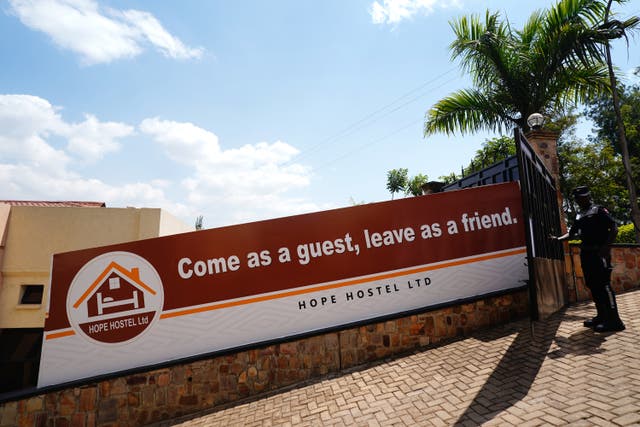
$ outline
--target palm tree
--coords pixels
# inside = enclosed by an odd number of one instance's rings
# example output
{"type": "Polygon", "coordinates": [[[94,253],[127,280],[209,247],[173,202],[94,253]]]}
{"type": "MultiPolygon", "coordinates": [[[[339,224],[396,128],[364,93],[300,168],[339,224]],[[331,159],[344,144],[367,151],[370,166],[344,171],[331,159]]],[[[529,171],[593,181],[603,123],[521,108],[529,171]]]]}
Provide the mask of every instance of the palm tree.
{"type": "Polygon", "coordinates": [[[606,64],[602,61],[592,29],[600,22],[605,10],[600,0],[562,0],[548,10],[534,12],[521,30],[516,30],[498,14],[487,11],[483,23],[478,16],[463,17],[451,24],[456,38],[450,46],[453,60],[460,59],[462,68],[470,74],[474,87],[455,92],[436,103],[427,113],[424,128],[425,136],[436,132],[455,133],[469,133],[482,130],[497,131],[509,131],[516,126],[528,131],[527,116],[536,112],[549,115],[554,112],[563,111],[565,106],[581,103],[594,95],[606,92],[609,86],[606,64]]]}

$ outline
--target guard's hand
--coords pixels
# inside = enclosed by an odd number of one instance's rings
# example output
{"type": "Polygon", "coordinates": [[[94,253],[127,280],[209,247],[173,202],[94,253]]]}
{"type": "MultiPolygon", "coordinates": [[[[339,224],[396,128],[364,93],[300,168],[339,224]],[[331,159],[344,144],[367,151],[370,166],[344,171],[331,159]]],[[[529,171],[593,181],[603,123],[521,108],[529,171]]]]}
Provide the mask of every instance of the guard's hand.
{"type": "Polygon", "coordinates": [[[553,240],[558,240],[558,236],[557,236],[550,234],[548,235],[548,239],[553,240]]]}

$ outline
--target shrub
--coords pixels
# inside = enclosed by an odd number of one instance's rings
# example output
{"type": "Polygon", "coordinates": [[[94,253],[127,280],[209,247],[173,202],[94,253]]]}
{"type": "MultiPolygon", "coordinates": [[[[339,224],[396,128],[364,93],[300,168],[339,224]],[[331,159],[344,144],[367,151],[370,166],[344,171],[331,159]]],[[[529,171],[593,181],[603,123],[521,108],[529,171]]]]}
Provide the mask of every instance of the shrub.
{"type": "Polygon", "coordinates": [[[629,244],[635,243],[635,237],[634,226],[631,222],[631,224],[627,224],[619,227],[618,234],[616,238],[615,243],[631,243],[629,244]]]}

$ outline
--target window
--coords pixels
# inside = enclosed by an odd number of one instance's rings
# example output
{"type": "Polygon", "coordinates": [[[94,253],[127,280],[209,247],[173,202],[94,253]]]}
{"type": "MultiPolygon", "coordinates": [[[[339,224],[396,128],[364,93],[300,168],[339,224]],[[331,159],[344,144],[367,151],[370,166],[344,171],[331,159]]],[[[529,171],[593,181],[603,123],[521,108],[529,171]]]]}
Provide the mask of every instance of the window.
{"type": "Polygon", "coordinates": [[[21,290],[20,305],[36,304],[41,304],[42,302],[44,287],[44,285],[22,285],[21,290]]]}

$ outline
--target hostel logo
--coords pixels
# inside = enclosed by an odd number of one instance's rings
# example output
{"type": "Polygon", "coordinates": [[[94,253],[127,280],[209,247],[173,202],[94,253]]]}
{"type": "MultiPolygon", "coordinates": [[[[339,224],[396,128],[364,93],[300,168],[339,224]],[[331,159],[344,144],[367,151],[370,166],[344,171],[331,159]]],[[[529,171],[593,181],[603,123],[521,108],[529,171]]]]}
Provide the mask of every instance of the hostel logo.
{"type": "Polygon", "coordinates": [[[67,311],[71,325],[78,334],[97,342],[109,344],[123,343],[133,340],[144,332],[156,321],[163,306],[163,291],[161,279],[153,266],[142,257],[128,252],[112,252],[98,256],[90,261],[77,273],[72,282],[67,297],[67,311]]]}

